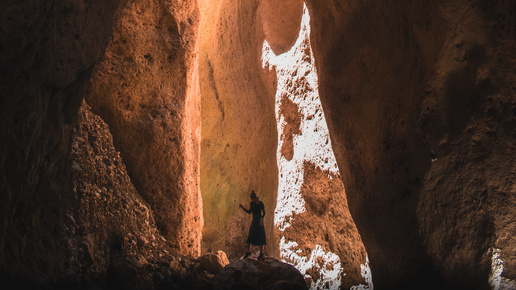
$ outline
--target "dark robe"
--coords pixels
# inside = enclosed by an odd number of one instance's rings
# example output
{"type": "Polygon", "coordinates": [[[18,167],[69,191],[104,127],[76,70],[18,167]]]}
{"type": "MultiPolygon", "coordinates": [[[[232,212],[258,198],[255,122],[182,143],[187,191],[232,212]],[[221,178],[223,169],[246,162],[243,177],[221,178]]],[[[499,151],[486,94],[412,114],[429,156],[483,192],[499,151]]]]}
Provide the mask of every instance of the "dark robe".
{"type": "Polygon", "coordinates": [[[247,239],[247,243],[256,246],[266,245],[266,239],[264,226],[260,226],[260,221],[265,215],[264,204],[260,201],[257,203],[251,201],[249,210],[244,209],[248,214],[253,214],[253,219],[249,230],[249,234],[247,239]]]}

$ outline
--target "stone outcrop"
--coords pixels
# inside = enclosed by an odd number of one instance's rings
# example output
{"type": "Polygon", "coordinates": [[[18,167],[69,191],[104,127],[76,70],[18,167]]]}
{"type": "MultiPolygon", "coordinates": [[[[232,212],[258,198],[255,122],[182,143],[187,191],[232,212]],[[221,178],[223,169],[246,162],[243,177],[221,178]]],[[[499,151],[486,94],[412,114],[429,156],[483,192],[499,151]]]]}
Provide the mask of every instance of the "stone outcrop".
{"type": "MultiPolygon", "coordinates": [[[[198,13],[195,2],[163,3],[149,7],[137,1],[104,1],[100,3],[85,1],[18,2],[8,1],[1,4],[0,59],[0,119],[0,181],[2,216],[0,232],[0,275],[3,281],[26,287],[50,287],[58,285],[96,285],[133,283],[127,277],[136,274],[140,281],[129,288],[170,287],[177,284],[190,285],[198,273],[195,264],[173,252],[179,250],[185,254],[196,254],[199,250],[201,221],[198,185],[198,139],[200,135],[199,103],[195,64],[198,13]],[[154,174],[163,179],[175,179],[180,190],[178,204],[182,202],[189,206],[177,207],[173,215],[180,238],[164,241],[159,232],[167,233],[166,229],[156,230],[152,216],[163,219],[171,216],[151,207],[152,198],[142,199],[125,171],[125,165],[131,156],[120,159],[107,135],[111,136],[103,121],[85,108],[78,114],[85,90],[97,62],[104,53],[116,21],[115,39],[131,26],[123,21],[143,11],[147,20],[153,18],[156,11],[163,12],[153,27],[170,31],[170,38],[163,40],[155,56],[145,54],[137,69],[142,70],[156,60],[152,73],[159,75],[162,68],[174,63],[172,74],[162,73],[167,98],[172,95],[173,111],[153,102],[154,109],[168,117],[162,122],[152,122],[159,118],[154,111],[145,111],[141,120],[146,122],[149,135],[156,132],[156,127],[174,128],[172,134],[158,137],[166,139],[164,147],[173,151],[177,149],[166,145],[177,144],[184,153],[174,153],[179,160],[167,161],[173,164],[154,174]],[[172,47],[169,54],[162,53],[172,47]],[[170,86],[170,80],[178,81],[170,86]]],[[[88,86],[89,96],[101,84],[98,75],[106,65],[104,60],[114,53],[108,53],[88,86]]],[[[131,55],[117,63],[130,64],[131,55]]],[[[153,41],[158,37],[147,34],[153,41]]],[[[114,138],[117,150],[121,147],[114,138]]],[[[124,71],[115,65],[114,70],[124,71]]],[[[170,192],[165,183],[164,191],[170,192]]],[[[146,37],[140,33],[136,37],[146,37]]]]}
{"type": "Polygon", "coordinates": [[[144,1],[136,0],[128,3],[115,24],[113,36],[102,59],[96,67],[87,89],[86,99],[94,111],[106,121],[114,138],[114,145],[120,152],[132,181],[139,193],[151,206],[154,212],[158,229],[168,240],[173,241],[180,252],[196,256],[200,253],[200,234],[202,226],[202,215],[199,188],[200,101],[196,65],[198,29],[198,10],[196,1],[144,1]]]}
{"type": "MultiPolygon", "coordinates": [[[[334,253],[339,257],[342,269],[341,286],[348,289],[354,285],[365,284],[361,271],[361,265],[366,264],[366,252],[360,236],[348,210],[344,188],[339,176],[334,176],[330,173],[324,171],[308,162],[304,163],[304,180],[301,190],[302,195],[306,203],[307,211],[294,216],[291,227],[285,229],[285,238],[296,242],[301,253],[309,258],[318,245],[327,251],[334,253]]],[[[314,282],[321,278],[317,267],[324,267],[324,263],[316,263],[312,269],[308,269],[307,273],[314,282]]]]}
{"type": "Polygon", "coordinates": [[[504,277],[514,279],[515,236],[514,225],[515,188],[511,181],[515,179],[515,100],[514,96],[515,24],[516,7],[512,1],[487,2],[483,1],[328,1],[308,1],[312,22],[311,38],[319,76],[320,96],[326,115],[334,149],[346,190],[350,209],[368,252],[375,286],[388,288],[420,285],[420,281],[434,281],[436,288],[443,283],[450,287],[487,288],[493,248],[501,248],[500,257],[505,263],[504,277]]]}
{"type": "MultiPolygon", "coordinates": [[[[263,50],[262,58],[264,65],[275,71],[277,76],[276,107],[276,115],[279,138],[277,157],[279,174],[278,203],[275,213],[275,225],[280,231],[281,236],[280,249],[280,258],[296,267],[304,276],[310,288],[350,288],[356,285],[370,284],[370,275],[361,273],[369,271],[367,264],[367,255],[359,234],[349,213],[344,187],[333,152],[324,113],[319,98],[317,72],[310,44],[310,19],[308,11],[305,7],[297,40],[287,52],[277,55],[268,41],[263,50]]],[[[293,9],[291,13],[299,13],[293,9]]]]}
{"type": "Polygon", "coordinates": [[[253,259],[233,260],[218,274],[212,280],[208,289],[215,289],[219,290],[228,289],[292,289],[307,289],[305,282],[300,272],[292,266],[281,262],[273,258],[267,258],[263,261],[258,261],[253,259]]]}
{"type": "Polygon", "coordinates": [[[72,130],[70,161],[69,165],[73,181],[73,202],[67,212],[65,221],[59,234],[59,245],[67,249],[70,254],[65,263],[64,277],[60,284],[67,285],[87,285],[110,289],[156,289],[175,286],[180,283],[191,284],[190,277],[199,271],[195,269],[194,264],[177,253],[172,243],[164,239],[157,229],[152,209],[137,192],[128,175],[119,152],[113,147],[113,138],[107,126],[102,119],[91,112],[89,106],[84,102],[79,111],[77,124],[72,130]]]}
{"type": "Polygon", "coordinates": [[[197,262],[200,264],[200,268],[212,274],[218,274],[228,263],[229,265],[229,261],[225,253],[225,252],[219,250],[215,253],[208,253],[203,255],[198,258],[197,258],[193,260],[197,262]]]}
{"type": "Polygon", "coordinates": [[[273,214],[276,203],[277,181],[276,151],[277,137],[274,108],[275,76],[262,68],[260,59],[262,47],[266,34],[275,39],[274,44],[280,51],[289,47],[297,37],[300,16],[279,21],[283,15],[278,13],[272,15],[266,11],[281,9],[302,9],[301,1],[254,1],[204,1],[200,2],[201,14],[201,37],[199,51],[199,76],[202,100],[201,186],[205,224],[203,232],[203,250],[208,251],[220,249],[225,251],[230,258],[239,257],[245,253],[245,242],[250,222],[250,217],[238,208],[239,203],[249,206],[249,194],[253,189],[264,203],[266,212],[265,223],[268,246],[265,250],[271,255],[277,255],[277,242],[273,228],[273,214]],[[276,30],[276,26],[289,28],[286,30],[276,30]],[[264,22],[270,23],[268,27],[264,33],[264,22]]]}

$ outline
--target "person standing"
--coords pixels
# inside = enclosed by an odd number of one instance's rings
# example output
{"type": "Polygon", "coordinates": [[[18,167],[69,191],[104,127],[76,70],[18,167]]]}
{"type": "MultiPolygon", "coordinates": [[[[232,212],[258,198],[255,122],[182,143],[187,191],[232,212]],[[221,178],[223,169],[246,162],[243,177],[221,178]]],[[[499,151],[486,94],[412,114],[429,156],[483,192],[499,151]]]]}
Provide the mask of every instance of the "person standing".
{"type": "Polygon", "coordinates": [[[249,209],[247,209],[241,204],[238,206],[243,209],[247,213],[253,216],[248,236],[247,241],[246,240],[248,250],[244,256],[244,259],[251,255],[251,245],[259,247],[260,254],[257,260],[263,260],[264,257],[263,252],[264,245],[266,245],[266,239],[264,225],[264,221],[265,211],[263,202],[260,201],[253,189],[250,195],[251,200],[249,209]]]}

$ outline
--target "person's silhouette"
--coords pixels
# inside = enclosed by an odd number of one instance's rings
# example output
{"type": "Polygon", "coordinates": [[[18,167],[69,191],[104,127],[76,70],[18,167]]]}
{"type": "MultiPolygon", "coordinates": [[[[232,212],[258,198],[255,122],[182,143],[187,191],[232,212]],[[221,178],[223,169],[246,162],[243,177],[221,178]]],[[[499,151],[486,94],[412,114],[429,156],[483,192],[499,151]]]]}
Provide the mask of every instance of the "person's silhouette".
{"type": "Polygon", "coordinates": [[[265,215],[265,211],[263,202],[261,202],[256,194],[253,189],[250,195],[251,200],[249,209],[247,209],[241,204],[239,204],[239,207],[249,214],[252,214],[253,217],[249,231],[248,237],[246,242],[248,250],[244,256],[246,259],[251,253],[251,245],[259,246],[260,254],[258,258],[259,260],[263,260],[264,257],[263,252],[263,248],[266,243],[266,239],[263,219],[265,215]]]}

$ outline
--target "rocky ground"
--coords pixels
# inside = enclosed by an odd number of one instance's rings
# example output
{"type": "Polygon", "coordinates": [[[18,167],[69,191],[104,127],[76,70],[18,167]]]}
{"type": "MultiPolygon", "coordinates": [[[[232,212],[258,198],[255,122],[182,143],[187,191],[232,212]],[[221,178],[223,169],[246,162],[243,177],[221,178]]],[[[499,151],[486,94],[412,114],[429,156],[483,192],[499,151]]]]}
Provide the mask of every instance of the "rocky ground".
{"type": "Polygon", "coordinates": [[[232,289],[264,289],[307,289],[306,284],[300,272],[291,265],[282,262],[276,259],[267,256],[262,262],[252,258],[233,260],[206,285],[204,289],[215,289],[219,290],[232,289]]]}

